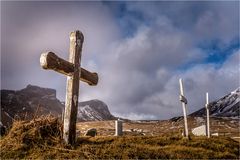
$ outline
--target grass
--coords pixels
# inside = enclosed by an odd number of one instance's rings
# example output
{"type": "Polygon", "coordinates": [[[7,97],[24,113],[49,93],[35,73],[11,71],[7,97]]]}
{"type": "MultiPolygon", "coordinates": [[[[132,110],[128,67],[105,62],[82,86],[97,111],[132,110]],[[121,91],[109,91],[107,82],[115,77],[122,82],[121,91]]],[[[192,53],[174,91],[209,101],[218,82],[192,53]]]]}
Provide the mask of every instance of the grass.
{"type": "Polygon", "coordinates": [[[205,137],[193,137],[189,140],[183,138],[177,134],[172,134],[161,136],[126,136],[118,137],[108,136],[86,137],[82,137],[78,138],[75,146],[69,146],[64,144],[61,139],[61,133],[62,125],[56,118],[50,116],[46,117],[43,117],[29,121],[18,121],[14,122],[13,126],[7,135],[0,140],[1,154],[1,159],[70,159],[239,159],[239,143],[227,137],[213,137],[209,139],[205,137]]]}

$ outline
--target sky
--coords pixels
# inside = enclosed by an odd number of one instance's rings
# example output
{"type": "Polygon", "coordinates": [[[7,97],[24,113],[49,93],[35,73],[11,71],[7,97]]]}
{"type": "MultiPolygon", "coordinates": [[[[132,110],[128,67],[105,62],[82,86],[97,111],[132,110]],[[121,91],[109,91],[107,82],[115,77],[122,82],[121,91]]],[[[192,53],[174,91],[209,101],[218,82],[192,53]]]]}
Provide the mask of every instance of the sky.
{"type": "Polygon", "coordinates": [[[83,31],[84,39],[81,66],[87,70],[97,72],[99,76],[99,82],[97,86],[89,86],[84,83],[80,83],[79,101],[98,99],[106,103],[112,113],[116,116],[132,119],[168,119],[172,117],[182,115],[182,108],[179,98],[179,78],[183,78],[185,96],[188,100],[187,112],[191,113],[203,107],[205,103],[205,93],[209,92],[210,101],[216,100],[236,89],[240,86],[240,65],[239,1],[184,1],[126,2],[112,2],[108,1],[86,2],[81,1],[69,2],[50,2],[46,1],[38,2],[25,2],[1,1],[1,89],[18,90],[24,88],[29,84],[56,89],[58,97],[61,101],[65,101],[66,81],[66,76],[52,71],[42,69],[39,62],[40,54],[46,51],[50,51],[67,60],[69,52],[69,32],[76,30],[83,31]]]}

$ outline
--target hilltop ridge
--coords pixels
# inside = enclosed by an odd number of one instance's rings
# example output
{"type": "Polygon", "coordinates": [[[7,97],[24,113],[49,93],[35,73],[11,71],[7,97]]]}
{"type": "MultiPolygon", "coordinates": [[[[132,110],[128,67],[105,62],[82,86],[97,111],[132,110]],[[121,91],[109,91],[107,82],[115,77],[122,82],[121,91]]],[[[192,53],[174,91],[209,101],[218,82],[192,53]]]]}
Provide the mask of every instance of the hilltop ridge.
{"type": "MultiPolygon", "coordinates": [[[[210,102],[210,114],[211,116],[220,117],[239,118],[240,118],[240,87],[237,88],[237,89],[217,100],[212,102],[210,102]]],[[[199,110],[194,112],[191,114],[189,115],[192,116],[201,117],[206,115],[206,111],[205,107],[204,107],[199,110]]]]}
{"type": "MultiPolygon", "coordinates": [[[[11,90],[1,90],[1,121],[4,126],[8,126],[11,125],[14,118],[25,119],[31,119],[35,116],[45,115],[50,114],[57,116],[61,116],[64,109],[64,103],[60,102],[57,98],[55,89],[47,88],[31,85],[27,85],[26,88],[17,91],[11,90]]],[[[78,121],[90,121],[109,120],[116,119],[110,112],[107,105],[103,102],[99,100],[95,99],[96,100],[91,100],[83,102],[79,102],[78,113],[78,121]]]]}

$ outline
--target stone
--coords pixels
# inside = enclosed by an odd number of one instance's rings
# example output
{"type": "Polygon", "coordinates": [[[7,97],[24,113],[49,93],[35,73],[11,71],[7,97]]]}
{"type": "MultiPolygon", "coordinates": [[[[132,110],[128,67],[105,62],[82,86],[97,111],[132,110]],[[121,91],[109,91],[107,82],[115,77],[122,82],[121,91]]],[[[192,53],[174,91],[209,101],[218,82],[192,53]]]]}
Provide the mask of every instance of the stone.
{"type": "Polygon", "coordinates": [[[206,125],[202,125],[202,126],[197,127],[193,129],[192,128],[192,133],[196,136],[206,136],[206,125]]]}
{"type": "Polygon", "coordinates": [[[97,134],[97,130],[94,128],[90,128],[92,129],[88,129],[85,134],[84,136],[88,136],[95,137],[97,134]]]}
{"type": "Polygon", "coordinates": [[[2,125],[1,121],[0,124],[0,136],[4,136],[6,133],[6,127],[2,125]]]}
{"type": "Polygon", "coordinates": [[[219,133],[213,133],[210,135],[215,136],[219,136],[219,133]]]}
{"type": "Polygon", "coordinates": [[[116,120],[115,123],[115,136],[121,136],[123,134],[122,129],[123,131],[122,127],[123,129],[122,125],[122,121],[120,120],[116,120]]]}
{"type": "Polygon", "coordinates": [[[143,136],[145,136],[147,134],[145,133],[139,133],[143,136]]]}

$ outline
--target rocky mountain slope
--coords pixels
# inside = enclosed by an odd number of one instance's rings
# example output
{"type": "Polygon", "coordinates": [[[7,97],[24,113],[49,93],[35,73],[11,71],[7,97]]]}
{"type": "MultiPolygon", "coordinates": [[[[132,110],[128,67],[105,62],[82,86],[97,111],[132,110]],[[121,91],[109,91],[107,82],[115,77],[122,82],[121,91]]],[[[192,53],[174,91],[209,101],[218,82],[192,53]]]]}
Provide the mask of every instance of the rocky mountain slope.
{"type": "MultiPolygon", "coordinates": [[[[6,126],[8,126],[12,124],[13,119],[17,118],[24,119],[30,119],[36,116],[50,114],[50,113],[56,116],[61,116],[64,108],[64,104],[59,101],[56,97],[56,90],[47,88],[38,87],[38,86],[29,85],[23,89],[18,91],[8,90],[1,90],[1,123],[6,126]]],[[[78,114],[78,120],[81,121],[107,120],[111,120],[115,118],[109,111],[107,105],[103,102],[99,100],[92,100],[88,101],[79,103],[78,114]]]]}
{"type": "Polygon", "coordinates": [[[15,118],[26,119],[30,119],[34,117],[35,116],[46,114],[60,115],[61,114],[63,109],[63,105],[61,103],[56,97],[56,90],[47,88],[42,88],[37,86],[29,85],[27,87],[23,89],[18,91],[6,90],[1,90],[1,122],[5,125],[10,125],[13,119],[15,118]]]}
{"type": "MultiPolygon", "coordinates": [[[[225,117],[240,118],[240,87],[225,96],[216,101],[211,102],[210,105],[210,115],[212,116],[221,117],[225,117]]],[[[206,115],[206,110],[204,106],[203,108],[191,114],[190,115],[190,116],[194,116],[201,117],[206,115]]]]}
{"type": "Polygon", "coordinates": [[[91,101],[80,102],[78,106],[78,119],[81,121],[87,121],[104,120],[112,120],[116,118],[110,113],[110,112],[106,104],[103,102],[99,100],[89,100],[91,101]]]}

